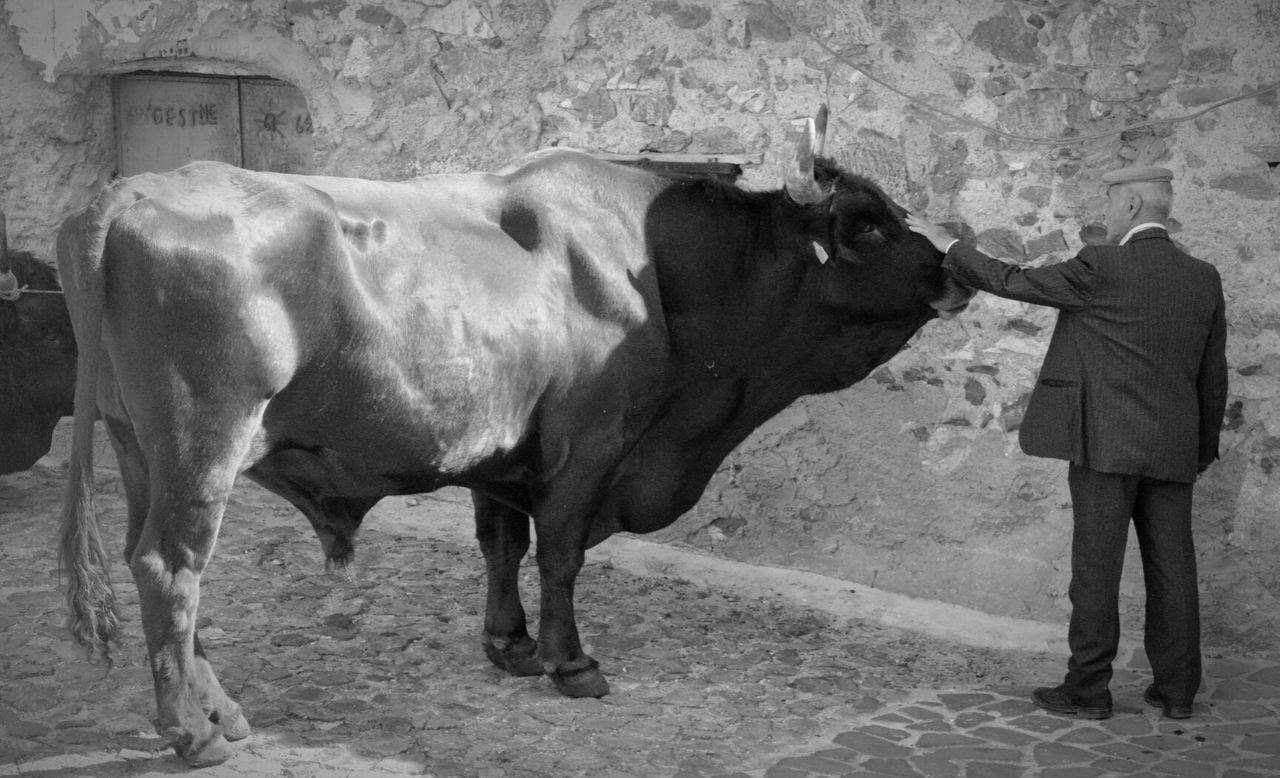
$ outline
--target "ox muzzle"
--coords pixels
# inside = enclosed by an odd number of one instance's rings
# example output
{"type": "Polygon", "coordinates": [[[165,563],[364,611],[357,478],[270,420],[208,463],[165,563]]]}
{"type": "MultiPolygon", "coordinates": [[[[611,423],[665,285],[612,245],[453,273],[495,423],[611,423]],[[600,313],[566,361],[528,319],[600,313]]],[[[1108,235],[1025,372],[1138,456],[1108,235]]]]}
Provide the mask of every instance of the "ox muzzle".
{"type": "Polygon", "coordinates": [[[960,284],[949,277],[944,279],[944,290],[942,296],[927,303],[938,312],[939,317],[945,320],[952,319],[967,308],[969,302],[976,293],[973,289],[960,284]]]}

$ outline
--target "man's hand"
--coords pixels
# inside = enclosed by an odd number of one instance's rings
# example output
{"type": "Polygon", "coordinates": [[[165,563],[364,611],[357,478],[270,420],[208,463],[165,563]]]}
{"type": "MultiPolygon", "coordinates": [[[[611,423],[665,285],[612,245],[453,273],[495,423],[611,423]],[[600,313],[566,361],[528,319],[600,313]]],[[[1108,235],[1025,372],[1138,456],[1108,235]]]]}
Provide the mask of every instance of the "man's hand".
{"type": "Polygon", "coordinates": [[[913,214],[908,214],[905,220],[908,227],[911,231],[921,235],[928,239],[938,251],[945,253],[956,239],[944,228],[919,218],[913,214]]]}

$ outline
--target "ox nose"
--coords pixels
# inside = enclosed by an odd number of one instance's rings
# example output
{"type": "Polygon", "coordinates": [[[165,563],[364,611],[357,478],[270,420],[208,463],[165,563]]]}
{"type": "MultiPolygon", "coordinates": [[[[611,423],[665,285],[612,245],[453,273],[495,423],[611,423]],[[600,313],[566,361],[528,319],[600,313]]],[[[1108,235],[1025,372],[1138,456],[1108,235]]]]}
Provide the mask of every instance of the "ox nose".
{"type": "Polygon", "coordinates": [[[930,306],[937,310],[940,318],[947,320],[952,319],[967,308],[969,302],[976,293],[973,289],[960,284],[948,277],[944,281],[944,290],[942,296],[929,302],[930,306]]]}

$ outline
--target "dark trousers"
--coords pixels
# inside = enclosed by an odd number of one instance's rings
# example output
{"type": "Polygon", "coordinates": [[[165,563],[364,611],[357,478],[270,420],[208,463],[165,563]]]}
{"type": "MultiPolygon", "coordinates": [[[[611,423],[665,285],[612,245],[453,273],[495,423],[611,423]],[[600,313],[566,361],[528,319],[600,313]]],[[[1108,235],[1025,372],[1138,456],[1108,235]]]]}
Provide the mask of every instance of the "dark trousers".
{"type": "Polygon", "coordinates": [[[1138,476],[1099,472],[1071,464],[1068,476],[1074,515],[1071,580],[1068,594],[1072,607],[1068,638],[1071,654],[1065,683],[1070,692],[1083,698],[1107,689],[1119,643],[1119,594],[1129,523],[1132,518],[1140,548],[1146,591],[1145,647],[1152,667],[1155,686],[1169,704],[1190,705],[1201,680],[1200,632],[1197,571],[1191,526],[1193,484],[1164,481],[1138,476]]]}

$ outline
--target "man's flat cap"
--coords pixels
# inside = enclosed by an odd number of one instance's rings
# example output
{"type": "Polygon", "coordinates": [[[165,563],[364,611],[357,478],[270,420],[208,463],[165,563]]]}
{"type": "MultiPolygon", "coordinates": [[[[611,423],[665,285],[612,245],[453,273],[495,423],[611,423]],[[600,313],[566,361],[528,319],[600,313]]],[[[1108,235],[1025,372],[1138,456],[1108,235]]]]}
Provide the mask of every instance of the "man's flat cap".
{"type": "Polygon", "coordinates": [[[1135,182],[1171,182],[1173,178],[1173,172],[1167,168],[1147,166],[1133,166],[1109,171],[1103,174],[1101,179],[1104,184],[1119,184],[1135,182]]]}

